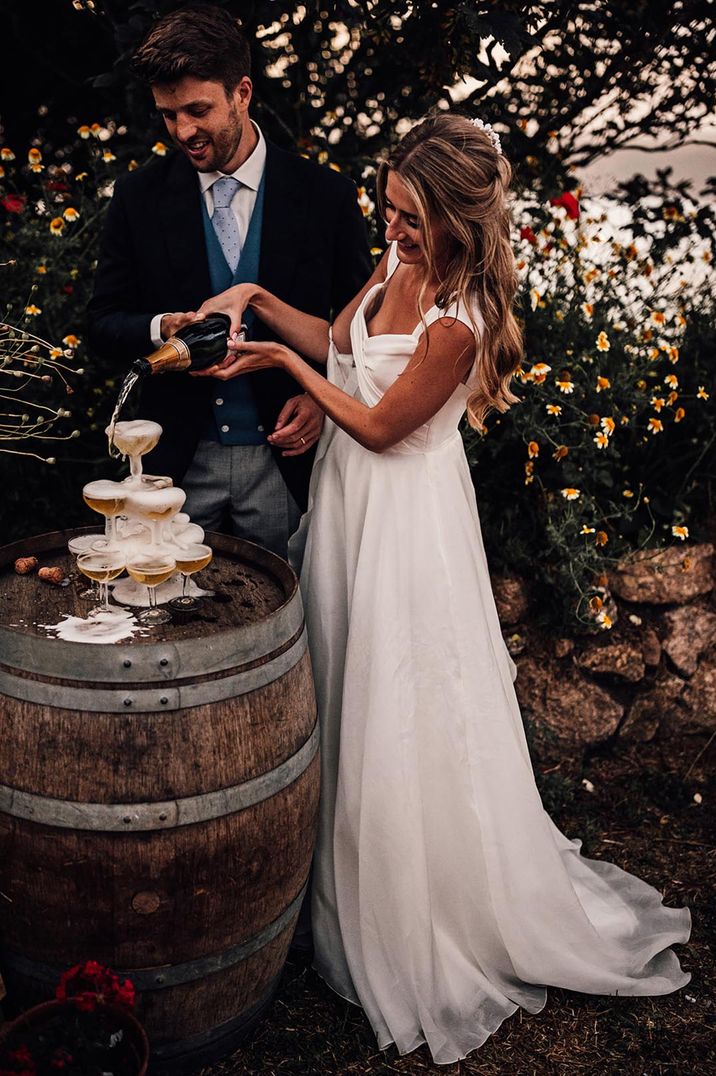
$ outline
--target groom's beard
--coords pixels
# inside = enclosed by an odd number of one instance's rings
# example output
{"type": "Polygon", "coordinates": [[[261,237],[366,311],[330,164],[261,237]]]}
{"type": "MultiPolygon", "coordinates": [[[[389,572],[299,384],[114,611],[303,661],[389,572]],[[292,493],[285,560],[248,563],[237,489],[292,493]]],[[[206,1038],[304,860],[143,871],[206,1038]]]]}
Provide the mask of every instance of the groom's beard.
{"type": "Polygon", "coordinates": [[[218,131],[197,133],[185,143],[174,138],[174,143],[187,157],[198,172],[212,172],[217,171],[226,173],[239,148],[243,133],[241,123],[236,112],[232,109],[230,113],[230,123],[218,131]]]}

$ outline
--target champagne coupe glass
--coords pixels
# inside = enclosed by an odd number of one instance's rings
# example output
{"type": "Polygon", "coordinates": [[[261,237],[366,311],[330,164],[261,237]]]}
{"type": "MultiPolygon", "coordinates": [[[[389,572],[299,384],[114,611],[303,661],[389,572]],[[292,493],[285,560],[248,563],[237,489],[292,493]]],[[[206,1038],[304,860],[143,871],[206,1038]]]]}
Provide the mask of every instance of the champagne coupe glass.
{"type": "MultiPolygon", "coordinates": [[[[113,429],[111,424],[104,430],[108,437],[112,439],[112,443],[122,455],[130,458],[130,476],[124,481],[130,486],[140,488],[142,484],[142,456],[148,453],[157,445],[162,433],[162,428],[158,423],[148,420],[117,421],[113,429]]],[[[171,479],[167,479],[166,484],[171,485],[171,479]]]]}
{"type": "Polygon", "coordinates": [[[137,619],[140,623],[150,626],[164,624],[171,620],[171,614],[165,610],[157,608],[156,587],[170,578],[176,569],[176,563],[173,556],[159,549],[132,557],[125,565],[128,573],[134,581],[147,586],[149,594],[150,607],[137,615],[137,619]]]}
{"type": "Polygon", "coordinates": [[[188,594],[187,589],[188,581],[190,576],[204,569],[211,561],[213,554],[209,546],[197,543],[189,545],[180,551],[175,553],[176,567],[182,576],[182,595],[172,599],[167,603],[170,609],[182,612],[193,612],[200,608],[203,603],[202,599],[188,594]]]}
{"type": "Polygon", "coordinates": [[[110,612],[108,583],[119,576],[125,568],[125,557],[121,552],[108,549],[101,551],[90,550],[80,553],[77,558],[77,565],[80,571],[89,578],[98,583],[100,588],[100,604],[89,615],[95,615],[102,611],[106,613],[110,612]],[[102,604],[102,593],[105,597],[102,604]]]}
{"type": "MultiPolygon", "coordinates": [[[[103,540],[103,536],[97,533],[92,534],[80,535],[71,538],[68,542],[68,551],[75,557],[93,548],[98,540],[103,540]]],[[[89,586],[77,592],[77,596],[81,599],[88,600],[96,599],[98,587],[93,586],[89,586]]]]}
{"type": "Polygon", "coordinates": [[[152,534],[152,545],[156,550],[162,547],[162,526],[178,513],[182,507],[186,498],[185,492],[176,486],[167,488],[132,490],[127,497],[126,505],[128,514],[150,525],[152,534]]]}
{"type": "Polygon", "coordinates": [[[88,506],[106,518],[109,523],[109,540],[106,545],[106,549],[118,549],[116,521],[118,515],[124,514],[127,496],[127,489],[120,483],[109,480],[96,480],[85,485],[83,489],[83,497],[88,506]]]}

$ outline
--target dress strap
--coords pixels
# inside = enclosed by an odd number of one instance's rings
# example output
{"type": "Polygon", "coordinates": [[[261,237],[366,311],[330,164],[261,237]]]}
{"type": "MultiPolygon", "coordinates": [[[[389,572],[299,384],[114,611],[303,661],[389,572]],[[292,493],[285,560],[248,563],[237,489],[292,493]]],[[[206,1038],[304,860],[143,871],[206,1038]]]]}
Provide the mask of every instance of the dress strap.
{"type": "MultiPolygon", "coordinates": [[[[472,322],[467,307],[463,302],[455,301],[447,308],[443,310],[434,305],[425,313],[424,321],[428,327],[441,318],[458,320],[464,324],[474,333],[476,325],[479,334],[484,331],[484,321],[476,300],[471,304],[472,322]]],[[[414,331],[414,335],[419,336],[423,330],[423,323],[419,322],[414,331]]]]}
{"type": "Polygon", "coordinates": [[[386,280],[390,278],[400,263],[397,251],[397,241],[393,241],[389,247],[386,280]]]}

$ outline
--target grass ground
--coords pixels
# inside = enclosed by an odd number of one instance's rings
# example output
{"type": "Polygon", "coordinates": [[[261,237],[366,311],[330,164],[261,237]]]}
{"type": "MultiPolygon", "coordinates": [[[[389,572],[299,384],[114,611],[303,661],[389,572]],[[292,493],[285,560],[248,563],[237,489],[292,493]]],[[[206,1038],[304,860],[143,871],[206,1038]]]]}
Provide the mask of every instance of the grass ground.
{"type": "Polygon", "coordinates": [[[716,1073],[716,1002],[713,989],[716,978],[716,956],[708,946],[716,935],[716,780],[716,744],[705,732],[685,734],[654,744],[604,750],[587,761],[583,775],[595,788],[591,793],[580,783],[552,773],[541,779],[545,806],[569,837],[582,836],[586,855],[611,860],[659,888],[668,904],[690,906],[695,924],[691,941],[679,954],[693,981],[679,993],[659,998],[623,999],[550,990],[546,1009],[534,1016],[518,1012],[477,1052],[455,1066],[434,1067],[425,1048],[403,1058],[393,1051],[379,1052],[362,1011],[338,999],[312,971],[288,964],[275,1005],[250,1042],[230,1058],[204,1071],[203,1076],[258,1074],[265,1076],[372,1076],[432,1073],[491,1076],[707,1076],[716,1073]]]}

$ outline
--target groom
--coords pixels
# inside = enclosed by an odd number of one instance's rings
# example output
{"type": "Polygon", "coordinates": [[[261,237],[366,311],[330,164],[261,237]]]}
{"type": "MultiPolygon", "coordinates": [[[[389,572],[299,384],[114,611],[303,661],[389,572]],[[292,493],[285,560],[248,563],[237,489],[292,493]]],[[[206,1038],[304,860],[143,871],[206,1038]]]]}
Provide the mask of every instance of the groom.
{"type": "MultiPolygon", "coordinates": [[[[123,370],[138,356],[148,354],[187,323],[205,299],[236,283],[257,282],[299,310],[330,319],[360,290],[371,271],[365,228],[353,184],[345,177],[271,145],[248,115],[252,95],[249,43],[233,18],[222,8],[204,5],[171,12],[154,25],[133,58],[134,72],[148,84],[177,152],[118,179],[106,219],[93,296],[88,309],[90,340],[96,350],[116,360],[123,370]]],[[[187,491],[186,509],[195,521],[210,530],[230,526],[233,532],[286,556],[286,543],[306,502],[314,446],[320,433],[324,415],[289,376],[269,369],[224,383],[182,373],[157,376],[144,382],[140,414],[163,425],[161,445],[148,457],[148,471],[168,474],[187,491]]],[[[254,339],[272,339],[272,334],[257,320],[248,326],[254,339]]]]}

